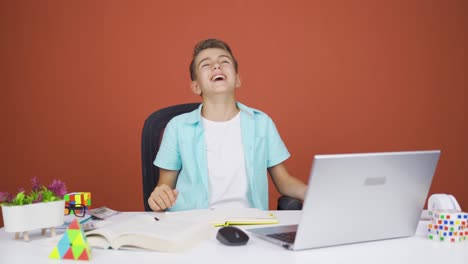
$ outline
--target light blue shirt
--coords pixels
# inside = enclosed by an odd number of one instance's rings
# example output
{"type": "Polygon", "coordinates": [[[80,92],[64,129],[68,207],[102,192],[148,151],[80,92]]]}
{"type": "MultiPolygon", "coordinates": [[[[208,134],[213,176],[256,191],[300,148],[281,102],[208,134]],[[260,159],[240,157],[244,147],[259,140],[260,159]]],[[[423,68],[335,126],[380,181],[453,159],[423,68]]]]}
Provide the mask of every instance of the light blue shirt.
{"type": "MultiPolygon", "coordinates": [[[[168,210],[175,211],[198,209],[206,209],[209,205],[209,189],[206,147],[204,131],[201,119],[201,111],[202,105],[197,109],[191,112],[174,117],[168,124],[165,130],[161,144],[154,163],[158,167],[169,170],[180,170],[175,187],[179,192],[175,205],[168,210]]],[[[248,182],[248,188],[247,197],[251,207],[268,210],[268,186],[267,169],[286,160],[290,155],[281,138],[271,118],[263,112],[246,106],[237,102],[241,115],[241,132],[248,182]]]]}

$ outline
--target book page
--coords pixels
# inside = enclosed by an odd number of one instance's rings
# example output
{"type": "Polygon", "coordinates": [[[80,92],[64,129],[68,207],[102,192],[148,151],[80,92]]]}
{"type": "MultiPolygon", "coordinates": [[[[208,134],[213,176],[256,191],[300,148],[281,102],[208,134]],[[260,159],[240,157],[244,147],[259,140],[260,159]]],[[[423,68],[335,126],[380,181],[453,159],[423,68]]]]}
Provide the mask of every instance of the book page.
{"type": "Polygon", "coordinates": [[[111,247],[111,241],[115,239],[117,236],[116,232],[118,232],[118,224],[117,226],[113,225],[110,225],[104,228],[100,228],[85,232],[86,238],[90,246],[93,247],[101,248],[106,249],[110,247],[111,247]]]}
{"type": "MultiPolygon", "coordinates": [[[[211,237],[215,229],[208,224],[196,224],[177,226],[178,230],[172,234],[165,234],[164,236],[160,234],[156,235],[153,233],[128,233],[121,235],[112,242],[112,248],[123,248],[134,247],[142,249],[151,250],[162,252],[178,252],[187,250],[193,247],[199,243],[211,237]]],[[[165,223],[164,227],[168,227],[165,223]]]]}
{"type": "Polygon", "coordinates": [[[103,235],[93,234],[91,235],[86,235],[86,239],[88,243],[91,247],[98,248],[107,249],[111,247],[110,243],[103,235]]]}
{"type": "Polygon", "coordinates": [[[100,247],[102,241],[95,237],[98,234],[102,235],[108,239],[112,248],[117,249],[123,247],[135,247],[143,249],[153,250],[166,252],[173,251],[178,251],[187,249],[193,246],[199,242],[206,239],[212,234],[211,229],[214,229],[207,222],[193,221],[189,219],[155,218],[155,215],[144,214],[140,214],[99,229],[94,230],[86,233],[89,238],[88,241],[92,247],[100,247]]]}

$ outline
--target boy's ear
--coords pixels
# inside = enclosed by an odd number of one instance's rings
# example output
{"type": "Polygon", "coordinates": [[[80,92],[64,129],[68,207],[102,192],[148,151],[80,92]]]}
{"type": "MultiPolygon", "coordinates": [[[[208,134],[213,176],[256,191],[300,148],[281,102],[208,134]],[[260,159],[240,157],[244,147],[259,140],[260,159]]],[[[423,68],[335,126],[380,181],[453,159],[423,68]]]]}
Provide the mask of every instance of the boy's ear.
{"type": "Polygon", "coordinates": [[[201,95],[202,91],[201,92],[201,88],[197,81],[192,81],[191,86],[192,92],[198,95],[201,95]]]}
{"type": "Polygon", "coordinates": [[[238,88],[241,86],[241,79],[239,74],[236,74],[236,80],[235,87],[238,88]]]}

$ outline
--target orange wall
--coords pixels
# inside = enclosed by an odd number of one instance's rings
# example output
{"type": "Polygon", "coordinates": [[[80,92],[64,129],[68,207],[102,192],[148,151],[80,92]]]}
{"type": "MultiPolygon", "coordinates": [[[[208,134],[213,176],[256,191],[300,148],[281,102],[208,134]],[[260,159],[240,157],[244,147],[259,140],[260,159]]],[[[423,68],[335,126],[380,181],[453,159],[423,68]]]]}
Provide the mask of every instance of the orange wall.
{"type": "MultiPolygon", "coordinates": [[[[142,210],[140,135],[144,119],[154,110],[168,105],[199,100],[190,90],[188,68],[194,43],[204,38],[217,37],[230,43],[240,63],[240,72],[243,82],[238,94],[239,100],[250,106],[261,109],[273,118],[292,156],[287,162],[290,172],[307,182],[313,154],[433,149],[442,149],[442,155],[430,193],[448,192],[455,195],[463,207],[467,207],[466,177],[468,173],[467,106],[468,21],[466,13],[467,1],[392,1],[270,1],[238,1],[1,1],[0,6],[1,168],[0,190],[14,192],[21,186],[29,188],[29,179],[35,175],[46,184],[53,179],[65,179],[70,191],[92,191],[94,207],[105,205],[118,210],[142,210]]],[[[271,188],[270,207],[275,208],[277,192],[271,188]]]]}

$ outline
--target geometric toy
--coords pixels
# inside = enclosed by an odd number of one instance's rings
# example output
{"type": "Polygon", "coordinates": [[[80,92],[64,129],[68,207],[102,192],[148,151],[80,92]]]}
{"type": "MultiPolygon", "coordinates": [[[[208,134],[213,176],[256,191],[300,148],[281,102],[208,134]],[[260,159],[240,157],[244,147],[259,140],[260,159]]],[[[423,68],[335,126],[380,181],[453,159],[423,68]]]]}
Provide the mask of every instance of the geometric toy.
{"type": "Polygon", "coordinates": [[[432,222],[428,224],[427,228],[428,234],[428,238],[431,240],[436,241],[453,243],[462,242],[468,241],[468,214],[464,212],[454,211],[433,211],[429,213],[432,217],[432,222]]]}
{"type": "Polygon", "coordinates": [[[73,205],[71,206],[79,205],[86,206],[88,210],[89,209],[91,205],[91,193],[89,192],[73,192],[64,195],[65,205],[66,206],[73,205]]]}
{"type": "Polygon", "coordinates": [[[50,252],[49,258],[54,259],[61,259],[84,260],[89,260],[91,256],[91,250],[87,241],[83,230],[78,220],[75,218],[70,224],[62,237],[51,253],[50,252]]]}

